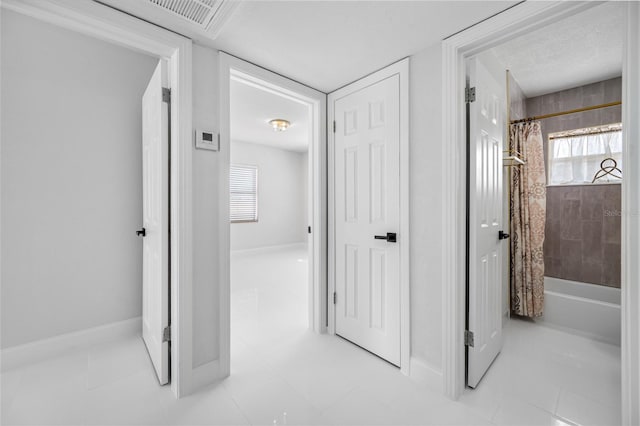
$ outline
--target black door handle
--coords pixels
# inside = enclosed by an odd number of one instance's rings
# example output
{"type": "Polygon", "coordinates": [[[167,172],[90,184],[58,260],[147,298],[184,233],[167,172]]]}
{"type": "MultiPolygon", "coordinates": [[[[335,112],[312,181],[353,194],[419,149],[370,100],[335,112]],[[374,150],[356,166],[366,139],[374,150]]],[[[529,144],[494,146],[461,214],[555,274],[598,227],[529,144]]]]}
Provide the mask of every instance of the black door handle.
{"type": "Polygon", "coordinates": [[[397,242],[396,237],[396,233],[387,233],[386,236],[375,235],[374,238],[377,239],[382,239],[388,241],[386,242],[391,242],[395,243],[397,242]]]}
{"type": "Polygon", "coordinates": [[[507,239],[511,236],[507,233],[506,233],[501,230],[499,232],[498,239],[500,240],[507,239]]]}
{"type": "Polygon", "coordinates": [[[146,236],[146,230],[144,227],[140,230],[137,230],[136,233],[137,236],[142,236],[142,237],[146,236]]]}

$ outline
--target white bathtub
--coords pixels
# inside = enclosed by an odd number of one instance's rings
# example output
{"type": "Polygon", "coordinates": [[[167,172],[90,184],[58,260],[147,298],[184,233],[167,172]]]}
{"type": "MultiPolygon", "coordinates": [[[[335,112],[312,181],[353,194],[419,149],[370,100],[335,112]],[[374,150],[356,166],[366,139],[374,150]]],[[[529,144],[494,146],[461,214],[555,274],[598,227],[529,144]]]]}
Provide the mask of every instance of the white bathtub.
{"type": "Polygon", "coordinates": [[[580,334],[598,340],[619,346],[621,337],[621,312],[620,307],[621,293],[620,289],[609,287],[566,280],[549,277],[545,277],[545,293],[544,315],[538,321],[544,324],[580,334]]]}

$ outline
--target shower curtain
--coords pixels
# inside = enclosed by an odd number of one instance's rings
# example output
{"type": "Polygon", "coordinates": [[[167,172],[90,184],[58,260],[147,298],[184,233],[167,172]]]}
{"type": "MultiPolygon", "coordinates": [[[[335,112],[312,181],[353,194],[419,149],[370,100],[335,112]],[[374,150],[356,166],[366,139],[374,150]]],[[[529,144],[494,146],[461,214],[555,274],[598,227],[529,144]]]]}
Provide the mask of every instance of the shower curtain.
{"type": "Polygon", "coordinates": [[[510,214],[511,218],[511,262],[510,266],[511,282],[511,309],[513,314],[529,317],[539,317],[543,314],[544,292],[544,264],[543,249],[546,209],[546,181],[543,142],[540,121],[511,124],[510,129],[510,148],[520,153],[525,165],[511,168],[510,214]]]}

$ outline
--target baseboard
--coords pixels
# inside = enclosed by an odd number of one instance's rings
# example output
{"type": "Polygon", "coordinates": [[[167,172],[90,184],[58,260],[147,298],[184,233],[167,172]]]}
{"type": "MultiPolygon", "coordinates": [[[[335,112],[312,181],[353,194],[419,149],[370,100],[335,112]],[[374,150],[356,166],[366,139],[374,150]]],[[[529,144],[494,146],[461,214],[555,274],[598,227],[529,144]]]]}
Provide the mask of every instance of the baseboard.
{"type": "Polygon", "coordinates": [[[107,341],[140,334],[142,325],[140,316],[130,319],[53,337],[1,350],[0,355],[0,371],[4,372],[18,367],[43,361],[50,358],[62,355],[74,349],[84,348],[107,341]]]}
{"type": "Polygon", "coordinates": [[[438,393],[444,393],[443,382],[443,376],[441,371],[425,362],[414,357],[411,357],[410,362],[410,379],[418,384],[438,393]]]}
{"type": "Polygon", "coordinates": [[[264,252],[268,252],[276,250],[280,250],[290,248],[303,248],[308,246],[308,242],[299,242],[295,243],[290,243],[277,245],[267,246],[245,249],[231,250],[231,254],[233,255],[254,254],[258,254],[264,252]]]}

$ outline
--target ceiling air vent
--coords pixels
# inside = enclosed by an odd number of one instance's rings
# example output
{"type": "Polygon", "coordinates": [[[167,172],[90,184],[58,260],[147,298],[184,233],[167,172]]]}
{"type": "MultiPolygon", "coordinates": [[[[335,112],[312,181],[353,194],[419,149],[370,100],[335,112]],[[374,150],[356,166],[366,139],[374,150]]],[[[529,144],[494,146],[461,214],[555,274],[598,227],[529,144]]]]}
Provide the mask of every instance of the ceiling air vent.
{"type": "Polygon", "coordinates": [[[241,1],[235,0],[148,0],[149,2],[186,20],[211,34],[212,36],[216,37],[223,25],[241,1]]]}

